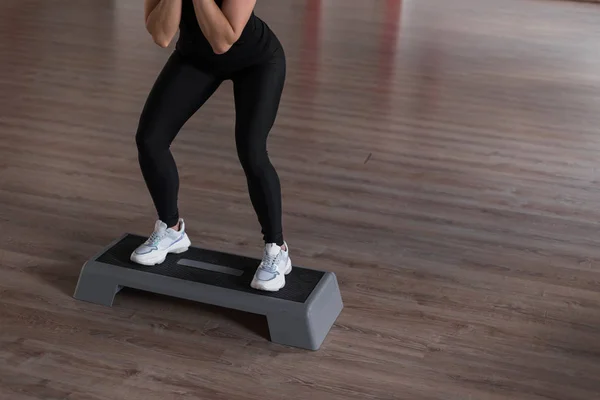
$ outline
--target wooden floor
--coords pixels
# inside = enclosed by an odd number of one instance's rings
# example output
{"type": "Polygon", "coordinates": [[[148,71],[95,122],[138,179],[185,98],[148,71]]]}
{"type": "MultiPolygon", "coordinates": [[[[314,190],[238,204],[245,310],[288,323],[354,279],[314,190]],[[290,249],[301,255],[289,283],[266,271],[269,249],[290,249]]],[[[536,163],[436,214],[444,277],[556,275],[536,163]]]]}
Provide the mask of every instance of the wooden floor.
{"type": "MultiPolygon", "coordinates": [[[[284,190],[285,230],[295,263],[337,273],[346,307],[320,351],[308,352],[269,343],[263,318],[134,291],[119,295],[112,310],[71,299],[82,262],[123,232],[150,234],[155,215],[138,168],[133,134],[147,93],[170,51],[156,47],[143,29],[141,0],[2,0],[0,10],[0,400],[225,400],[251,399],[348,400],[356,399],[459,400],[600,399],[600,7],[590,4],[534,0],[260,0],[258,12],[278,34],[288,54],[288,80],[279,117],[270,142],[270,155],[280,174],[284,190]]],[[[226,84],[183,129],[173,148],[181,172],[181,209],[194,245],[260,258],[261,238],[234,149],[232,85],[226,84]]]]}

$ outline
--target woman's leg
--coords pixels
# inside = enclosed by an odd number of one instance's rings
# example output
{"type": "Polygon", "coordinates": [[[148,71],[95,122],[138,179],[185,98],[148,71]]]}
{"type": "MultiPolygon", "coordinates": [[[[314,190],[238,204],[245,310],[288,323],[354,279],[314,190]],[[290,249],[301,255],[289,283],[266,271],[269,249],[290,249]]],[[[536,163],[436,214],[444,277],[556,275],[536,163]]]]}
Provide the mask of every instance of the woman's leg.
{"type": "Polygon", "coordinates": [[[197,68],[174,52],[158,77],[149,95],[141,115],[136,136],[139,162],[143,176],[157,211],[159,219],[155,225],[154,231],[147,241],[135,250],[131,255],[131,260],[144,265],[152,265],[162,263],[168,253],[177,253],[187,250],[191,243],[185,232],[185,226],[179,217],[177,201],[179,186],[179,178],[177,168],[170,150],[170,145],[184,124],[205,102],[213,94],[220,84],[221,80],[197,68]]]}
{"type": "Polygon", "coordinates": [[[282,51],[271,62],[253,66],[237,73],[233,76],[236,116],[236,126],[235,130],[236,144],[239,159],[246,175],[250,198],[261,226],[265,243],[274,243],[280,246],[284,243],[282,227],[282,207],[280,183],[278,175],[269,159],[267,149],[267,138],[276,118],[284,85],[286,70],[285,58],[282,51]]]}
{"type": "Polygon", "coordinates": [[[254,289],[277,291],[285,285],[285,275],[292,271],[287,246],[284,241],[282,226],[282,207],[280,183],[277,173],[269,159],[267,151],[267,138],[276,118],[285,81],[286,65],[283,50],[279,50],[270,62],[250,67],[233,75],[236,116],[236,144],[238,155],[246,176],[250,198],[258,218],[266,245],[264,256],[251,284],[254,289]]]}
{"type": "Polygon", "coordinates": [[[159,219],[171,227],[175,226],[179,219],[177,200],[179,187],[179,178],[176,164],[170,150],[170,145],[184,124],[205,102],[215,91],[219,87],[221,80],[197,68],[175,52],[168,61],[156,81],[149,95],[141,115],[136,136],[139,162],[143,176],[157,211],[159,219]]]}

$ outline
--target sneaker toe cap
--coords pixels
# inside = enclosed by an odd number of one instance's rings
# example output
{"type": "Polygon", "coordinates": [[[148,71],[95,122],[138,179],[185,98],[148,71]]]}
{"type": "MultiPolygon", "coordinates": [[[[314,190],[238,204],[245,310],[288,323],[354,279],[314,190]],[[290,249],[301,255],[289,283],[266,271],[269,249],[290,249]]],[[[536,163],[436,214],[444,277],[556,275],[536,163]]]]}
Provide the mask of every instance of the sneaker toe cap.
{"type": "Polygon", "coordinates": [[[135,254],[138,255],[146,255],[157,249],[155,247],[145,246],[140,246],[135,250],[135,254]]]}
{"type": "Polygon", "coordinates": [[[273,273],[262,269],[258,269],[255,276],[256,276],[257,279],[263,281],[268,281],[274,279],[276,276],[277,275],[273,273]]]}

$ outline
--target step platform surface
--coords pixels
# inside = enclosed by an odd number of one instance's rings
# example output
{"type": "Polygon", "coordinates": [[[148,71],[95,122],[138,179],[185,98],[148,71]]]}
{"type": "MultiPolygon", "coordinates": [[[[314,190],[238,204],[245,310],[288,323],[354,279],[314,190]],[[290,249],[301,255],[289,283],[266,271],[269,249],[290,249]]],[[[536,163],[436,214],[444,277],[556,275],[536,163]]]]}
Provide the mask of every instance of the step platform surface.
{"type": "Polygon", "coordinates": [[[328,272],[294,266],[292,272],[286,276],[286,286],[276,293],[256,290],[249,286],[260,260],[246,257],[193,247],[183,254],[170,254],[162,264],[154,266],[144,266],[131,262],[129,258],[134,249],[147,239],[133,234],[124,234],[85,263],[81,271],[74,297],[80,300],[112,307],[114,298],[121,288],[127,287],[267,316],[271,341],[280,344],[313,350],[319,349],[323,341],[343,308],[342,300],[335,274],[328,272]]]}

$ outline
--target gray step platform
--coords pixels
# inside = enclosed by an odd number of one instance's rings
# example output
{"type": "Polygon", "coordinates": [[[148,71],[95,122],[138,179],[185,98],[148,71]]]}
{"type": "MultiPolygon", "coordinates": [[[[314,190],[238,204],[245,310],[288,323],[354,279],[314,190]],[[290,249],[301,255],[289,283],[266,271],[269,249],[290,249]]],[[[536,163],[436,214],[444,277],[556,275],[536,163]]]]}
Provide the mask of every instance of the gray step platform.
{"type": "Polygon", "coordinates": [[[146,239],[132,234],[126,234],[116,240],[83,265],[74,295],[76,299],[112,307],[114,297],[122,287],[126,287],[185,299],[266,316],[272,342],[312,350],[318,350],[343,307],[336,276],[332,273],[294,266],[293,270],[286,278],[286,286],[278,292],[263,292],[251,288],[250,283],[260,260],[192,247],[186,253],[169,255],[164,263],[149,268],[129,261],[130,253],[146,239]]]}

